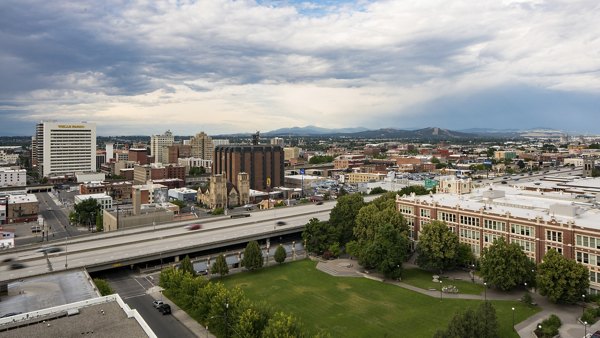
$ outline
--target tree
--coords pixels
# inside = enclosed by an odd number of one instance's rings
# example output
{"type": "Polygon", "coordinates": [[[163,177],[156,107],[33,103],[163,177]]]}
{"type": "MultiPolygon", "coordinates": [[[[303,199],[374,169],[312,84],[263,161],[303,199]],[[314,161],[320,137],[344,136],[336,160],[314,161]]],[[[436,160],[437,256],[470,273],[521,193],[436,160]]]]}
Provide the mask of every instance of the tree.
{"type": "Polygon", "coordinates": [[[329,163],[333,161],[334,159],[334,157],[333,156],[323,155],[314,155],[316,156],[312,156],[309,160],[309,164],[318,164],[329,163]]]}
{"type": "Polygon", "coordinates": [[[184,209],[182,208],[186,207],[186,203],[180,200],[174,199],[175,200],[171,200],[170,203],[177,205],[180,209],[184,209]]]}
{"type": "Polygon", "coordinates": [[[185,272],[192,274],[190,275],[195,276],[196,274],[190,259],[188,255],[186,255],[184,259],[181,262],[179,268],[182,272],[187,273],[185,272]]]}
{"type": "Polygon", "coordinates": [[[419,236],[419,242],[416,249],[417,253],[417,264],[421,267],[426,269],[435,270],[442,272],[445,270],[455,267],[457,263],[459,251],[459,240],[457,235],[449,229],[444,222],[438,221],[434,221],[421,227],[421,233],[419,236]]]}
{"type": "Polygon", "coordinates": [[[274,254],[274,258],[276,262],[280,264],[284,262],[287,256],[287,254],[285,248],[281,245],[279,245],[276,250],[274,254]]]}
{"type": "Polygon", "coordinates": [[[527,283],[530,285],[534,278],[533,271],[535,264],[525,254],[521,248],[517,243],[508,244],[503,237],[495,240],[491,246],[483,250],[480,261],[481,275],[488,284],[496,287],[501,290],[505,291],[510,290],[517,286],[521,286],[527,283]]]}
{"type": "Polygon", "coordinates": [[[485,302],[476,309],[478,310],[468,309],[463,312],[456,313],[450,322],[446,330],[439,330],[435,333],[434,338],[454,338],[477,337],[485,337],[494,338],[499,337],[498,330],[498,324],[495,310],[492,304],[488,302],[485,302]]]}
{"type": "Polygon", "coordinates": [[[372,195],[381,194],[386,192],[388,191],[380,187],[376,187],[372,189],[369,194],[372,195]]]}
{"type": "Polygon", "coordinates": [[[562,303],[571,304],[581,300],[581,295],[586,293],[589,286],[589,272],[587,268],[578,262],[566,258],[553,249],[550,249],[544,257],[542,262],[538,266],[536,281],[538,289],[541,295],[546,296],[554,303],[562,303]]]}
{"type": "Polygon", "coordinates": [[[224,255],[222,254],[218,256],[217,255],[216,259],[211,268],[211,273],[214,274],[219,274],[221,277],[229,273],[229,268],[224,255]]]}
{"type": "Polygon", "coordinates": [[[89,226],[96,225],[96,215],[102,212],[101,206],[94,198],[89,198],[76,204],[75,203],[73,218],[75,222],[89,226]]]}
{"type": "Polygon", "coordinates": [[[257,241],[250,241],[247,245],[245,249],[243,254],[243,258],[241,261],[241,266],[242,266],[249,270],[253,270],[257,269],[262,268],[264,263],[262,254],[261,250],[257,241]]]}
{"type": "Polygon", "coordinates": [[[267,326],[264,328],[262,338],[291,338],[302,337],[303,335],[297,322],[295,318],[282,312],[276,312],[268,321],[267,326]]]}
{"type": "Polygon", "coordinates": [[[327,221],[322,222],[316,218],[311,218],[306,225],[302,235],[302,237],[306,244],[306,251],[320,255],[329,248],[329,246],[338,240],[339,235],[335,228],[327,221]]]}
{"type": "Polygon", "coordinates": [[[97,232],[101,232],[104,230],[103,225],[103,214],[102,212],[98,212],[98,213],[96,216],[96,230],[97,232]]]}
{"type": "Polygon", "coordinates": [[[115,293],[106,280],[97,278],[94,278],[93,281],[101,295],[102,296],[110,295],[115,293]]]}
{"type": "Polygon", "coordinates": [[[376,226],[374,233],[374,237],[372,241],[368,241],[363,245],[359,251],[359,263],[368,268],[374,268],[385,275],[385,277],[395,279],[400,277],[402,264],[405,259],[409,244],[407,237],[397,228],[388,223],[376,226]]]}
{"type": "Polygon", "coordinates": [[[364,205],[363,197],[357,194],[353,194],[351,195],[345,195],[338,197],[338,201],[335,207],[331,210],[329,222],[336,230],[339,235],[338,242],[342,245],[352,240],[356,217],[359,211],[364,205]]]}

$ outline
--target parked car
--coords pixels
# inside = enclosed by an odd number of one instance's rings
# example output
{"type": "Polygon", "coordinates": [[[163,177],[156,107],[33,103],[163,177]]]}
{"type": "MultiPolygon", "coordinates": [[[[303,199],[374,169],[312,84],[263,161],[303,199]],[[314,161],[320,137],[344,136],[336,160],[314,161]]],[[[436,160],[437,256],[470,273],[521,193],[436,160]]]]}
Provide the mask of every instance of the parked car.
{"type": "Polygon", "coordinates": [[[283,226],[287,224],[286,222],[282,221],[277,221],[276,224],[278,226],[283,226]]]}
{"type": "Polygon", "coordinates": [[[595,332],[589,337],[592,338],[600,338],[600,330],[599,330],[595,332]]]}
{"type": "Polygon", "coordinates": [[[164,302],[160,300],[157,300],[153,301],[153,307],[158,308],[162,305],[164,304],[164,302]]]}
{"type": "Polygon", "coordinates": [[[323,203],[323,201],[320,201],[315,204],[317,205],[322,205],[323,203]]]}
{"type": "Polygon", "coordinates": [[[191,230],[198,230],[202,228],[202,225],[200,224],[192,224],[185,226],[186,229],[191,230]]]}
{"type": "Polygon", "coordinates": [[[171,308],[169,304],[164,303],[158,307],[159,312],[160,312],[164,315],[171,314],[171,308]]]}

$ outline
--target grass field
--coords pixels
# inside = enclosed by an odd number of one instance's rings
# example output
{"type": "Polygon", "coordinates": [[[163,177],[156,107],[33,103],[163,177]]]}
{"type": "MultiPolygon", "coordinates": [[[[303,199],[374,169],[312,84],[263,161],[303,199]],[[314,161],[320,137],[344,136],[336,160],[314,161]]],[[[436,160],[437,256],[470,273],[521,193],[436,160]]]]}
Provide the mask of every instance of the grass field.
{"type": "MultiPolygon", "coordinates": [[[[402,282],[424,289],[434,288],[439,290],[441,284],[432,282],[432,273],[419,269],[412,269],[405,269],[402,273],[402,282]]],[[[442,278],[442,286],[453,285],[457,287],[460,293],[465,294],[473,294],[477,295],[482,293],[484,289],[483,285],[472,283],[471,281],[461,280],[453,280],[442,278]]]]}
{"type": "MultiPolygon", "coordinates": [[[[316,332],[320,329],[326,330],[334,337],[432,337],[438,328],[445,328],[454,314],[466,308],[478,306],[482,301],[466,300],[454,300],[433,298],[392,285],[363,278],[333,277],[316,269],[316,262],[305,260],[252,272],[242,273],[223,278],[222,282],[228,287],[240,286],[252,301],[265,301],[279,309],[298,317],[307,329],[316,332]]],[[[519,337],[512,329],[512,312],[511,307],[515,307],[515,324],[538,312],[538,308],[530,308],[519,302],[493,301],[498,317],[501,337],[519,337]]]]}

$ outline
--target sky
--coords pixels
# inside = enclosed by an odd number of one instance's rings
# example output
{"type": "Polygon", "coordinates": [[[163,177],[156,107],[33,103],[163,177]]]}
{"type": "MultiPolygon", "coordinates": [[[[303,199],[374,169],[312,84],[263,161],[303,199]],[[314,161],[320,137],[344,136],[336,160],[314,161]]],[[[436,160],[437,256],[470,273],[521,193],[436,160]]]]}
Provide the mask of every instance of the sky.
{"type": "Polygon", "coordinates": [[[203,131],[212,134],[264,131],[297,126],[313,125],[325,128],[361,127],[410,129],[432,127],[460,130],[471,128],[519,129],[552,128],[571,132],[600,134],[600,2],[596,0],[518,0],[320,1],[134,0],[72,1],[1,0],[0,5],[0,136],[33,135],[35,123],[44,120],[96,122],[99,135],[157,135],[169,129],[177,135],[190,135],[203,131]]]}

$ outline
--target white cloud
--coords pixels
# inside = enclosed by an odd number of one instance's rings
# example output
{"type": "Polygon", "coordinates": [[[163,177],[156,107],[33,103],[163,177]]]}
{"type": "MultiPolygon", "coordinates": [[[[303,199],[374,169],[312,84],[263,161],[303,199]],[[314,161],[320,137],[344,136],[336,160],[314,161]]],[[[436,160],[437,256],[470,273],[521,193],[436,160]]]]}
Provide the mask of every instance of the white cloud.
{"type": "Polygon", "coordinates": [[[1,109],[28,111],[32,119],[60,114],[75,118],[84,115],[101,123],[136,126],[158,124],[162,129],[171,122],[197,129],[196,123],[217,128],[224,121],[223,131],[244,131],[312,124],[328,127],[367,125],[371,127],[386,126],[386,118],[402,116],[417,120],[415,107],[452,95],[462,95],[512,84],[565,92],[597,93],[600,88],[600,24],[597,19],[600,9],[593,0],[569,1],[396,1],[352,2],[335,5],[309,1],[293,4],[273,2],[262,5],[252,1],[232,1],[220,0],[161,2],[112,0],[99,5],[94,2],[65,2],[58,4],[33,1],[24,5],[20,2],[4,4],[13,11],[0,19],[7,33],[0,40],[7,48],[0,52],[0,60],[8,60],[0,74],[16,84],[6,88],[1,109]],[[29,19],[32,23],[28,33],[9,28],[13,22],[27,24],[29,19]],[[31,13],[18,10],[14,6],[31,7],[31,13]]]}

